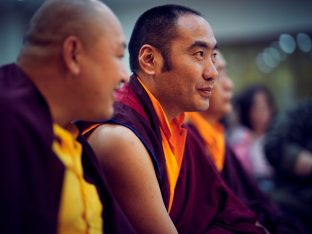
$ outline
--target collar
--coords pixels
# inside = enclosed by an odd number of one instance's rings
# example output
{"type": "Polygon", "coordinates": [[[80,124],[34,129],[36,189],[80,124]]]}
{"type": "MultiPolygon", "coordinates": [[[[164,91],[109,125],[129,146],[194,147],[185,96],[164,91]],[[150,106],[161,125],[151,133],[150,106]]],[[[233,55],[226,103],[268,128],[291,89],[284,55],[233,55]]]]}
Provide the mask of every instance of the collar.
{"type": "Polygon", "coordinates": [[[183,159],[186,136],[187,132],[186,129],[181,127],[184,120],[184,113],[183,113],[175,118],[170,122],[169,122],[163,109],[161,105],[155,97],[140,80],[138,77],[138,80],[143,88],[146,92],[150,100],[155,111],[157,117],[159,121],[159,126],[161,135],[162,145],[166,163],[166,169],[169,182],[170,189],[168,209],[169,213],[171,209],[173,201],[175,188],[179,177],[180,170],[182,163],[183,159]]]}
{"type": "Polygon", "coordinates": [[[55,153],[59,156],[62,161],[66,166],[70,165],[73,161],[72,157],[76,157],[81,158],[82,148],[81,144],[77,141],[75,135],[74,135],[69,131],[63,128],[59,125],[57,124],[53,124],[53,131],[55,136],[55,140],[53,144],[53,148],[55,153]]]}
{"type": "Polygon", "coordinates": [[[186,117],[187,121],[188,122],[192,124],[197,130],[202,138],[205,144],[205,147],[209,155],[212,159],[218,170],[219,171],[223,171],[225,152],[224,127],[219,123],[212,124],[206,120],[203,116],[196,112],[189,112],[186,117]]]}
{"type": "Polygon", "coordinates": [[[185,130],[181,127],[183,123],[185,118],[185,114],[183,113],[182,113],[176,117],[170,122],[169,121],[161,105],[156,98],[148,89],[143,83],[140,79],[141,78],[137,77],[138,80],[144,89],[147,93],[151,101],[157,116],[160,122],[160,128],[163,132],[171,147],[174,152],[175,148],[175,144],[174,140],[175,136],[173,136],[177,133],[182,136],[182,131],[185,130]]]}

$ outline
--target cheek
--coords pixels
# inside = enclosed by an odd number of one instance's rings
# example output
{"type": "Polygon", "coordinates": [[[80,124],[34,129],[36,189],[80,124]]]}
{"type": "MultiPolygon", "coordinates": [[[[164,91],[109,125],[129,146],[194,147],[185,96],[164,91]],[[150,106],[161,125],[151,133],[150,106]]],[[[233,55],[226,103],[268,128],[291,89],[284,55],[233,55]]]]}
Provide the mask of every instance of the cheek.
{"type": "Polygon", "coordinates": [[[213,99],[217,100],[222,98],[223,94],[222,88],[219,88],[221,87],[217,84],[215,84],[213,88],[212,93],[211,99],[213,99]]]}
{"type": "Polygon", "coordinates": [[[213,93],[211,97],[209,99],[210,104],[213,105],[219,105],[220,103],[220,98],[218,98],[219,96],[215,93],[213,93]]]}
{"type": "Polygon", "coordinates": [[[94,100],[99,102],[99,105],[110,105],[111,100],[113,96],[113,92],[114,86],[112,82],[109,78],[109,74],[103,70],[97,74],[97,81],[93,86],[93,92],[96,96],[96,100],[94,100]]]}
{"type": "Polygon", "coordinates": [[[120,72],[118,65],[117,67],[116,64],[112,63],[108,64],[107,63],[105,67],[103,67],[102,73],[102,77],[104,85],[105,87],[106,85],[106,89],[114,89],[117,85],[117,84],[120,79],[119,71],[120,72]]]}
{"type": "Polygon", "coordinates": [[[222,103],[222,101],[219,96],[215,95],[212,95],[210,99],[209,100],[209,108],[213,111],[219,112],[217,111],[221,109],[224,108],[224,103],[222,103]]]}
{"type": "Polygon", "coordinates": [[[177,89],[178,91],[177,95],[179,95],[179,98],[190,99],[191,99],[194,94],[196,94],[196,90],[193,84],[189,83],[185,82],[187,83],[179,84],[179,86],[177,86],[177,84],[174,85],[172,89],[177,89]]]}
{"type": "Polygon", "coordinates": [[[120,82],[123,80],[123,81],[127,81],[129,78],[129,77],[128,73],[124,67],[122,60],[118,59],[114,59],[116,60],[112,61],[111,66],[108,68],[112,79],[113,84],[114,82],[114,86],[115,86],[120,82]]]}

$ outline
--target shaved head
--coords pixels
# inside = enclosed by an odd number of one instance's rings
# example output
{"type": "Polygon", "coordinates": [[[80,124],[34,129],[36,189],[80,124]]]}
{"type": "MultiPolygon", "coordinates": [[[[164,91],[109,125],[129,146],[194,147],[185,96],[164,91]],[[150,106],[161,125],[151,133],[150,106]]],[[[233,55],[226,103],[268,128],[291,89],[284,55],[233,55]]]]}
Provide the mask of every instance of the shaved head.
{"type": "Polygon", "coordinates": [[[114,93],[119,83],[127,81],[127,75],[123,67],[122,61],[126,44],[124,34],[119,21],[112,11],[103,3],[98,0],[46,0],[36,12],[31,20],[28,31],[25,35],[24,42],[16,63],[35,84],[48,101],[54,120],[59,123],[66,124],[70,121],[78,119],[91,120],[109,118],[113,112],[114,93]]]}
{"type": "Polygon", "coordinates": [[[111,26],[112,20],[117,20],[115,16],[107,6],[98,0],[46,0],[33,17],[30,23],[29,29],[26,33],[24,39],[24,47],[42,47],[46,50],[50,47],[60,46],[64,40],[69,36],[75,36],[79,38],[83,44],[87,47],[92,44],[101,36],[102,36],[106,29],[111,26]]]}

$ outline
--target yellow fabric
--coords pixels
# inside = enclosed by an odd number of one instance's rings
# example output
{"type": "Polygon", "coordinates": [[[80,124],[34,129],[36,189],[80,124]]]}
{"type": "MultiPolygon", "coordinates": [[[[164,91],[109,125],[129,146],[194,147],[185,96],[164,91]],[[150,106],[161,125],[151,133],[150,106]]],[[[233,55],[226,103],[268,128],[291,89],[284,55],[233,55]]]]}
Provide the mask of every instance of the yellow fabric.
{"type": "Polygon", "coordinates": [[[63,186],[60,205],[58,231],[59,234],[78,234],[82,233],[95,234],[103,233],[102,208],[102,206],[95,186],[87,182],[83,177],[83,170],[81,161],[82,147],[79,142],[76,141],[72,134],[58,125],[54,124],[53,129],[56,138],[53,143],[53,150],[65,166],[65,170],[63,186]]]}
{"type": "Polygon", "coordinates": [[[153,107],[160,122],[160,129],[162,140],[162,144],[166,161],[167,174],[170,186],[170,194],[169,201],[168,212],[170,212],[172,206],[174,195],[175,187],[178,179],[181,166],[183,158],[185,142],[187,133],[186,129],[182,128],[181,126],[184,120],[184,113],[175,118],[169,123],[169,122],[159,102],[143,83],[138,79],[141,84],[147,93],[152,103],[153,107]]]}
{"type": "Polygon", "coordinates": [[[225,153],[225,148],[224,129],[222,125],[218,123],[212,124],[205,120],[203,116],[202,117],[199,113],[193,112],[189,112],[191,113],[186,113],[186,117],[187,121],[191,123],[196,128],[203,139],[204,140],[207,151],[211,157],[216,166],[219,172],[223,170],[225,153]]]}

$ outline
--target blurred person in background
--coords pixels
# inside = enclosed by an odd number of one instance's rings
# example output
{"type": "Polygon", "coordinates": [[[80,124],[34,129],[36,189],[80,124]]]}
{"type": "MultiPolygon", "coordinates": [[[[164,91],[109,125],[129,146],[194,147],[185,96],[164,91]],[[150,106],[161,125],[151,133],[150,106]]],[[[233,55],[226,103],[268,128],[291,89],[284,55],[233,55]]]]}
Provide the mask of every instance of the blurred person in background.
{"type": "Polygon", "coordinates": [[[252,168],[251,163],[249,157],[247,157],[251,135],[249,129],[241,124],[239,113],[239,106],[238,95],[234,95],[231,101],[232,101],[232,110],[225,114],[221,121],[226,129],[225,133],[229,144],[235,152],[238,159],[246,172],[250,175],[252,175],[252,168]]]}
{"type": "Polygon", "coordinates": [[[196,133],[198,138],[207,151],[222,177],[231,190],[239,197],[239,199],[253,211],[254,211],[260,224],[264,226],[270,233],[282,234],[291,233],[302,233],[301,227],[296,223],[286,217],[279,211],[277,207],[264,193],[260,191],[255,181],[244,169],[229,145],[225,137],[225,130],[220,120],[227,114],[234,110],[231,102],[233,91],[233,83],[227,73],[226,66],[226,62],[220,52],[218,52],[215,65],[219,73],[219,75],[215,82],[208,110],[201,112],[188,112],[186,118],[186,127],[196,133]]]}
{"type": "Polygon", "coordinates": [[[275,187],[272,192],[272,199],[278,203],[281,209],[293,216],[299,218],[306,227],[308,233],[312,233],[312,225],[311,221],[312,211],[312,120],[312,97],[309,97],[288,110],[278,115],[273,121],[267,133],[265,144],[265,152],[268,160],[275,170],[275,187]]]}
{"type": "Polygon", "coordinates": [[[256,84],[248,87],[239,94],[238,101],[238,110],[240,123],[245,129],[244,138],[235,138],[235,142],[230,143],[238,157],[245,165],[249,165],[248,171],[256,180],[261,190],[268,192],[272,189],[273,185],[272,178],[274,172],[267,160],[264,154],[263,145],[267,129],[275,113],[275,104],[271,93],[265,86],[256,84]]]}

